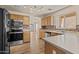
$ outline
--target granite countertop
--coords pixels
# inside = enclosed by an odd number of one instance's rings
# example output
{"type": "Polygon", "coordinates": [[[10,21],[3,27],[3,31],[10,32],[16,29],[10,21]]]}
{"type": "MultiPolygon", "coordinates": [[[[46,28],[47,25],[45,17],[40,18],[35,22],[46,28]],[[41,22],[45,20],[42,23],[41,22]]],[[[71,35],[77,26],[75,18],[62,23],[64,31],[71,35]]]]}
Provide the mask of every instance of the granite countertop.
{"type": "Polygon", "coordinates": [[[41,31],[48,32],[53,32],[58,33],[62,33],[63,30],[59,30],[53,29],[40,29],[41,31]]]}
{"type": "Polygon", "coordinates": [[[45,41],[57,46],[70,52],[75,54],[79,53],[79,32],[71,31],[65,31],[64,30],[63,35],[52,36],[50,37],[43,38],[45,41]]]}

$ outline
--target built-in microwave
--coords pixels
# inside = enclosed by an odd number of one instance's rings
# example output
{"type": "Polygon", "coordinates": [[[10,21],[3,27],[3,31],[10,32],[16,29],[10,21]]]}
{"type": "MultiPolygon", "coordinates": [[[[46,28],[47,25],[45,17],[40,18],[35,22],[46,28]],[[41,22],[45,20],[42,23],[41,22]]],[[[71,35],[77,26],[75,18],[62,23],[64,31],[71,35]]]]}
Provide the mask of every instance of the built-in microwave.
{"type": "Polygon", "coordinates": [[[10,20],[12,21],[11,28],[12,29],[23,29],[23,20],[10,20]]]}

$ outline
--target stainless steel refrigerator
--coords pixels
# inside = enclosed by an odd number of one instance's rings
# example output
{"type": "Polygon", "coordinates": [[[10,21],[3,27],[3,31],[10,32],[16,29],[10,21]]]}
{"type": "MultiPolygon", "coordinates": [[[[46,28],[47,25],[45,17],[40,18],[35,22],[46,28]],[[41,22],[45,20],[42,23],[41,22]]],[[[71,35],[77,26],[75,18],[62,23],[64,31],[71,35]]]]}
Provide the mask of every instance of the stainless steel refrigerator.
{"type": "Polygon", "coordinates": [[[9,54],[10,52],[10,48],[8,40],[9,38],[10,26],[9,18],[9,14],[8,11],[2,8],[0,8],[0,54],[9,54]]]}

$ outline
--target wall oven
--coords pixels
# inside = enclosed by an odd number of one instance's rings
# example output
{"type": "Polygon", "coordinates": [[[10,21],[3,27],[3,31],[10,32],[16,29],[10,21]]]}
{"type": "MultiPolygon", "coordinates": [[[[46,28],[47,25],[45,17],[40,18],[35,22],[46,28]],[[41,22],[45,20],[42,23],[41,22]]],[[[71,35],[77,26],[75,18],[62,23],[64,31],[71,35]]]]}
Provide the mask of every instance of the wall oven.
{"type": "Polygon", "coordinates": [[[10,34],[10,38],[9,42],[10,42],[23,41],[23,20],[13,20],[12,18],[11,23],[11,29],[10,34]]]}

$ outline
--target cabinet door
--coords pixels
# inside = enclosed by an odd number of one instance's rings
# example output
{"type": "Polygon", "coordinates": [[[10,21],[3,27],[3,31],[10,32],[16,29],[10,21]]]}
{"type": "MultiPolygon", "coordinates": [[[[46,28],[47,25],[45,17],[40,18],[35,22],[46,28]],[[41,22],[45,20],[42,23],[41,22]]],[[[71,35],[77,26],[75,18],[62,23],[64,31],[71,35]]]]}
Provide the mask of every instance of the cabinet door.
{"type": "Polygon", "coordinates": [[[51,25],[51,16],[48,16],[47,19],[47,25],[51,25]]]}
{"type": "Polygon", "coordinates": [[[51,45],[48,44],[50,43],[45,42],[45,54],[52,54],[52,50],[53,50],[51,45]]]}
{"type": "Polygon", "coordinates": [[[16,15],[16,19],[19,20],[23,20],[23,16],[19,15],[16,15]]]}
{"type": "Polygon", "coordinates": [[[24,42],[29,42],[30,40],[30,32],[25,31],[23,34],[23,36],[24,38],[23,37],[24,42]]]}
{"type": "Polygon", "coordinates": [[[11,14],[10,17],[10,19],[17,20],[23,20],[23,16],[19,15],[11,14]]]}
{"type": "Polygon", "coordinates": [[[48,24],[48,19],[47,16],[44,20],[45,24],[46,27],[48,24]]]}
{"type": "Polygon", "coordinates": [[[49,44],[51,43],[45,42],[45,53],[48,54],[65,54],[67,52],[63,50],[62,50],[54,45],[52,44],[53,45],[49,44]]]}
{"type": "Polygon", "coordinates": [[[10,19],[16,20],[16,15],[12,14],[10,15],[10,19]]]}
{"type": "Polygon", "coordinates": [[[47,18],[43,18],[41,21],[41,25],[44,26],[48,25],[47,24],[47,18]]]}
{"type": "Polygon", "coordinates": [[[45,36],[45,32],[44,31],[40,31],[39,34],[40,39],[44,38],[45,36]]]}
{"type": "Polygon", "coordinates": [[[30,43],[24,43],[24,44],[13,46],[10,47],[10,53],[13,54],[20,54],[30,51],[30,43]]]}
{"type": "Polygon", "coordinates": [[[24,19],[23,24],[25,25],[29,25],[30,23],[29,17],[25,16],[22,18],[24,19]]]}
{"type": "Polygon", "coordinates": [[[51,16],[46,16],[48,17],[44,17],[41,21],[41,24],[42,26],[46,26],[51,25],[51,16]]]}

